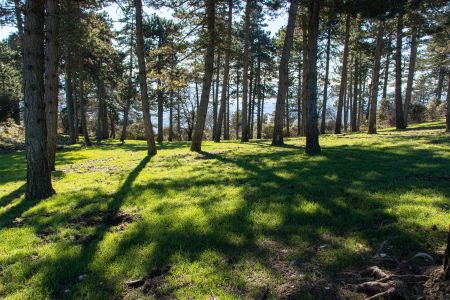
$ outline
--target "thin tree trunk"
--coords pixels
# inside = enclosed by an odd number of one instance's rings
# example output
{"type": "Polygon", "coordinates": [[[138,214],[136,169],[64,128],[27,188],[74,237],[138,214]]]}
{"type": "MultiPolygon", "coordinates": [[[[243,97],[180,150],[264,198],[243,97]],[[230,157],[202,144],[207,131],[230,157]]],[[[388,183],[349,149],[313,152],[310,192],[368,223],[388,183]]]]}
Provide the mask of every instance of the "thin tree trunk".
{"type": "Polygon", "coordinates": [[[298,62],[297,66],[298,68],[297,76],[298,74],[297,82],[298,80],[297,93],[297,125],[298,127],[297,132],[297,136],[301,136],[302,132],[303,125],[302,122],[302,67],[303,69],[302,60],[302,50],[301,52],[302,47],[299,47],[298,58],[298,62]]]}
{"type": "MultiPolygon", "coordinates": [[[[383,99],[387,99],[387,90],[389,73],[390,57],[390,53],[388,48],[386,52],[386,61],[384,75],[383,92],[382,97],[383,99]]],[[[389,48],[390,47],[391,43],[391,36],[389,33],[388,44],[387,44],[389,48]]]]}
{"type": "Polygon", "coordinates": [[[441,100],[443,87],[445,74],[445,70],[443,66],[439,67],[438,79],[436,91],[436,96],[438,101],[440,102],[441,100]]]}
{"type": "Polygon", "coordinates": [[[402,35],[403,25],[403,14],[404,13],[400,12],[397,19],[396,38],[396,55],[395,60],[396,58],[395,64],[396,68],[395,69],[395,105],[396,127],[398,129],[403,129],[407,127],[404,121],[403,105],[402,100],[402,53],[401,55],[402,49],[402,41],[403,33],[402,35]]]}
{"type": "Polygon", "coordinates": [[[288,66],[290,57],[290,53],[293,45],[293,38],[297,14],[298,2],[297,0],[292,0],[290,6],[289,11],[288,22],[286,32],[279,68],[279,72],[278,91],[277,95],[275,115],[274,124],[274,130],[272,142],[272,146],[280,146],[284,145],[283,132],[283,116],[285,108],[286,97],[288,85],[288,66]]]}
{"type": "Polygon", "coordinates": [[[143,118],[145,133],[148,149],[148,155],[155,155],[157,151],[155,143],[154,138],[153,130],[151,121],[147,87],[146,73],[146,69],[144,53],[144,42],[142,28],[142,0],[134,0],[136,11],[136,40],[137,42],[136,51],[138,59],[140,88],[142,105],[143,113],[143,118]]]}
{"type": "MultiPolygon", "coordinates": [[[[164,111],[163,104],[163,99],[164,95],[163,95],[161,79],[157,79],[157,92],[156,90],[157,97],[157,141],[158,143],[162,143],[164,138],[163,129],[163,109],[164,111]]],[[[158,72],[160,73],[160,71],[158,68],[158,72]]]]}
{"type": "MultiPolygon", "coordinates": [[[[226,95],[228,88],[229,76],[230,64],[231,48],[230,50],[231,45],[232,33],[232,12],[233,0],[228,0],[228,20],[227,37],[225,55],[225,60],[223,82],[222,84],[221,99],[216,130],[214,140],[216,142],[220,142],[222,129],[222,125],[224,122],[224,116],[226,108],[226,95]]],[[[217,76],[217,80],[218,78],[219,73],[218,71],[217,76]]]]}
{"type": "Polygon", "coordinates": [[[230,98],[231,97],[230,92],[230,79],[228,79],[227,88],[227,107],[225,115],[226,115],[224,127],[225,128],[224,137],[225,140],[229,140],[230,138],[230,98]]]}
{"type": "Polygon", "coordinates": [[[405,97],[404,110],[404,116],[405,126],[407,126],[409,117],[409,107],[411,102],[414,77],[416,60],[417,52],[417,33],[418,29],[416,25],[412,25],[414,26],[411,29],[412,33],[411,34],[411,47],[409,67],[408,74],[407,84],[405,97]]]}
{"type": "Polygon", "coordinates": [[[302,93],[302,134],[306,137],[307,125],[307,112],[308,114],[306,98],[307,94],[307,77],[306,77],[308,65],[307,66],[308,60],[307,44],[308,42],[308,30],[307,32],[308,21],[306,15],[303,15],[301,19],[302,21],[302,37],[303,41],[302,45],[303,51],[303,60],[302,93]]]}
{"type": "Polygon", "coordinates": [[[33,200],[46,198],[54,194],[51,182],[51,172],[48,161],[46,117],[44,94],[44,50],[43,46],[44,42],[44,0],[27,0],[25,7],[26,14],[25,23],[25,29],[23,49],[24,57],[24,65],[23,76],[25,107],[25,136],[27,167],[27,176],[26,199],[33,200]]]}
{"type": "Polygon", "coordinates": [[[446,100],[447,104],[446,117],[446,131],[449,132],[450,132],[450,76],[448,76],[448,84],[446,100]]]}
{"type": "Polygon", "coordinates": [[[288,82],[288,86],[285,88],[287,88],[286,95],[285,110],[286,108],[285,117],[285,121],[286,133],[286,137],[290,137],[290,128],[289,111],[289,80],[288,82]]]}
{"type": "Polygon", "coordinates": [[[213,99],[212,103],[213,107],[213,129],[212,127],[213,139],[214,139],[216,131],[217,131],[218,123],[218,108],[219,94],[220,74],[220,51],[221,50],[217,49],[216,71],[216,79],[213,83],[213,99]],[[214,89],[214,84],[215,83],[215,87],[214,89]]]}
{"type": "Polygon", "coordinates": [[[75,144],[77,139],[77,133],[78,135],[77,129],[75,123],[75,118],[76,118],[74,110],[75,108],[73,94],[73,77],[71,59],[67,57],[66,64],[66,103],[68,116],[69,134],[69,144],[75,144]]]}
{"type": "Polygon", "coordinates": [[[80,55],[78,68],[79,68],[79,87],[80,111],[80,118],[83,136],[84,137],[85,145],[89,147],[93,145],[92,144],[89,137],[89,134],[87,126],[86,107],[87,105],[84,93],[84,73],[81,54],[78,55],[80,55]]]}
{"type": "Polygon", "coordinates": [[[327,36],[326,57],[326,64],[325,71],[324,86],[323,95],[322,116],[321,121],[320,132],[321,134],[325,134],[326,121],[327,99],[328,94],[329,76],[329,64],[330,60],[331,40],[331,22],[329,22],[327,32],[327,36]]]}
{"type": "Polygon", "coordinates": [[[133,49],[134,41],[134,29],[133,18],[131,19],[130,40],[130,51],[129,53],[130,57],[129,72],[128,93],[123,113],[123,119],[124,117],[120,140],[122,143],[126,139],[128,122],[129,120],[129,112],[132,101],[134,97],[133,84],[132,76],[133,78],[133,57],[134,53],[133,49]]]}
{"type": "Polygon", "coordinates": [[[257,71],[255,77],[254,83],[253,90],[251,105],[249,118],[250,120],[250,134],[249,138],[252,139],[253,139],[254,131],[254,112],[256,100],[256,97],[259,91],[259,77],[260,79],[259,73],[260,71],[258,66],[257,71]]]}
{"type": "Polygon", "coordinates": [[[239,91],[240,79],[239,68],[237,68],[236,81],[236,104],[237,108],[236,113],[236,139],[239,139],[239,91]]]}
{"type": "Polygon", "coordinates": [[[191,151],[200,152],[205,124],[209,98],[212,79],[214,68],[214,59],[215,37],[215,0],[207,0],[206,5],[207,29],[207,47],[205,57],[204,72],[202,92],[200,103],[197,110],[197,118],[194,129],[191,147],[191,151]]]}
{"type": "Polygon", "coordinates": [[[340,89],[338,103],[336,120],[335,127],[335,134],[341,134],[342,119],[342,115],[343,105],[345,100],[345,96],[347,80],[347,66],[349,51],[350,24],[350,14],[347,14],[346,18],[345,29],[345,34],[344,49],[343,56],[342,71],[341,76],[340,89]]]}
{"type": "Polygon", "coordinates": [[[250,46],[250,20],[252,11],[253,1],[255,0],[247,0],[246,3],[244,22],[244,39],[243,62],[243,86],[242,109],[242,120],[241,124],[242,128],[241,139],[242,142],[246,142],[249,140],[247,118],[248,96],[248,87],[249,89],[248,74],[249,63],[250,57],[249,58],[250,46]]]}
{"type": "Polygon", "coordinates": [[[354,58],[351,58],[349,80],[346,84],[349,87],[345,90],[347,90],[347,92],[344,102],[344,131],[346,132],[348,129],[348,124],[349,108],[351,107],[352,95],[353,97],[352,93],[353,73],[351,66],[353,59],[354,58]]]}
{"type": "Polygon", "coordinates": [[[358,105],[358,93],[359,73],[359,61],[357,57],[355,57],[354,76],[353,81],[354,85],[353,100],[352,104],[351,123],[351,131],[354,132],[358,131],[357,123],[358,105]]]}
{"type": "Polygon", "coordinates": [[[317,108],[317,58],[318,46],[319,24],[319,17],[321,2],[321,0],[310,0],[309,4],[308,37],[308,51],[307,72],[305,72],[307,89],[306,88],[307,116],[306,145],[306,154],[316,154],[321,152],[321,148],[319,144],[318,119],[317,108]]]}
{"type": "MultiPolygon", "coordinates": [[[[14,0],[15,12],[17,26],[18,34],[20,42],[20,49],[22,56],[22,64],[23,62],[23,43],[24,35],[22,11],[22,6],[19,0],[14,0]]],[[[16,124],[19,125],[20,123],[20,100],[19,100],[15,102],[14,112],[12,116],[16,124]]]]}
{"type": "Polygon", "coordinates": [[[373,134],[377,133],[376,128],[377,104],[378,88],[379,79],[380,63],[383,44],[384,25],[384,21],[379,21],[375,52],[373,73],[372,80],[370,98],[370,104],[369,123],[368,134],[373,134]]]}
{"type": "MultiPolygon", "coordinates": [[[[262,99],[263,91],[260,91],[258,94],[257,113],[257,139],[261,139],[262,137],[262,121],[263,117],[262,110],[262,99]]],[[[263,81],[262,90],[264,90],[265,82],[265,72],[263,75],[263,81]]]]}
{"type": "Polygon", "coordinates": [[[168,141],[171,142],[173,141],[174,134],[173,127],[173,89],[170,90],[169,101],[169,130],[168,141]]]}

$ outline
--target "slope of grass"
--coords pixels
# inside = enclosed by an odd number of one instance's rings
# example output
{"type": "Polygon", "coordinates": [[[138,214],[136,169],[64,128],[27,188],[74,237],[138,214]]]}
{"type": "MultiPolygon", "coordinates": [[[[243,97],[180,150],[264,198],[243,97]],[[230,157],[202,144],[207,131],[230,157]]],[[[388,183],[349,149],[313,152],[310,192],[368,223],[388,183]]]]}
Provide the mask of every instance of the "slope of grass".
{"type": "Polygon", "coordinates": [[[25,166],[23,153],[0,154],[0,298],[22,299],[65,298],[73,299],[140,298],[186,298],[205,299],[212,296],[221,299],[252,298],[268,290],[272,298],[293,295],[308,297],[307,288],[309,283],[345,270],[360,268],[368,264],[383,241],[389,239],[393,255],[403,258],[420,251],[426,251],[438,258],[443,249],[444,239],[449,220],[450,190],[450,136],[443,133],[443,122],[415,125],[406,131],[383,130],[377,135],[370,136],[362,133],[339,136],[325,135],[320,138],[324,154],[311,157],[304,154],[304,138],[290,138],[284,148],[273,148],[268,141],[204,143],[204,154],[191,153],[187,142],[163,143],[156,157],[146,158],[145,144],[140,141],[128,141],[123,145],[113,141],[89,148],[73,146],[57,154],[57,168],[52,179],[57,194],[49,199],[38,202],[24,200],[25,166]],[[134,289],[125,287],[124,281],[149,276],[157,267],[170,266],[170,271],[148,281],[144,288],[134,289]]]}

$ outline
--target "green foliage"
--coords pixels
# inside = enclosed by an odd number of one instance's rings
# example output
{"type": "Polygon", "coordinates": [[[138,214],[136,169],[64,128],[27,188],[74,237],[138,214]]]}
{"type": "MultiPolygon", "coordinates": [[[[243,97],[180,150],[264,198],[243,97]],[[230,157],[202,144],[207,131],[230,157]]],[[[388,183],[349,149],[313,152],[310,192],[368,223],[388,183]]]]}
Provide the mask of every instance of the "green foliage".
{"type": "Polygon", "coordinates": [[[307,157],[304,153],[305,138],[287,139],[285,148],[273,148],[268,141],[204,143],[204,154],[192,153],[184,142],[162,144],[157,156],[148,159],[144,141],[128,141],[123,145],[114,140],[88,149],[77,144],[57,153],[57,163],[52,182],[58,193],[45,201],[24,201],[25,162],[23,153],[0,154],[0,297],[9,299],[46,298],[88,299],[165,297],[172,298],[190,297],[204,299],[212,296],[220,299],[255,298],[264,286],[270,286],[270,297],[279,298],[279,287],[292,286],[300,291],[295,297],[320,298],[307,288],[309,283],[344,270],[359,269],[367,266],[383,241],[388,239],[392,245],[389,253],[402,260],[420,251],[426,251],[434,255],[441,253],[448,224],[449,187],[447,178],[450,167],[450,136],[440,134],[444,128],[443,121],[412,126],[406,131],[380,130],[378,135],[350,134],[344,136],[322,135],[323,155],[307,157]],[[170,265],[171,271],[151,282],[148,295],[124,286],[126,280],[147,276],[152,268],[170,265]],[[113,222],[115,214],[132,216],[130,221],[113,222]]]}

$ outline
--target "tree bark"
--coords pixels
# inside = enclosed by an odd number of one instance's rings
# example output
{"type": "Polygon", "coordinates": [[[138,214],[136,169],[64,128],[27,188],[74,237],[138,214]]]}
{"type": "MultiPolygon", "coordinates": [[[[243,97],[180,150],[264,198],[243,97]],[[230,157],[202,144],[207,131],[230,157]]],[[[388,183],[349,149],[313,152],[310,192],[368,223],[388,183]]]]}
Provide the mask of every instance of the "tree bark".
{"type": "MultiPolygon", "coordinates": [[[[390,54],[389,49],[387,49],[386,54],[386,61],[384,75],[383,91],[382,98],[386,99],[387,97],[387,91],[389,72],[390,58],[390,54]]],[[[389,48],[391,44],[391,36],[389,33],[388,43],[387,44],[389,48]]]]}
{"type": "Polygon", "coordinates": [[[24,58],[23,82],[24,86],[25,114],[25,136],[27,167],[27,177],[26,198],[30,200],[43,199],[51,196],[54,192],[51,182],[51,172],[49,165],[47,146],[47,139],[46,116],[44,94],[44,6],[44,0],[27,0],[25,7],[26,12],[24,40],[23,48],[24,58]]]}
{"type": "Polygon", "coordinates": [[[129,112],[131,104],[132,101],[134,97],[133,82],[132,78],[133,76],[133,57],[134,53],[133,49],[134,41],[134,28],[133,19],[132,17],[130,23],[131,21],[130,38],[130,48],[129,53],[130,57],[129,72],[128,93],[123,113],[123,122],[120,140],[122,143],[126,139],[127,129],[129,118],[129,112]]]}
{"type": "Polygon", "coordinates": [[[213,99],[212,103],[213,107],[213,127],[212,131],[213,135],[213,139],[214,139],[218,124],[218,105],[219,93],[220,73],[220,51],[221,50],[217,49],[216,71],[216,79],[213,83],[213,99]],[[215,84],[215,89],[214,87],[215,84]]]}
{"type": "Polygon", "coordinates": [[[443,66],[439,67],[438,79],[436,91],[436,96],[438,101],[440,102],[441,101],[443,86],[444,82],[445,70],[443,66]]]}
{"type": "Polygon", "coordinates": [[[403,25],[403,12],[400,12],[397,19],[396,38],[396,48],[395,67],[396,65],[395,72],[395,105],[396,127],[398,129],[405,129],[406,125],[404,119],[403,107],[402,98],[402,53],[401,55],[402,47],[402,41],[403,33],[402,35],[403,25]]]}
{"type": "Polygon", "coordinates": [[[55,170],[55,161],[57,138],[58,101],[59,84],[58,71],[58,63],[59,59],[58,50],[58,0],[46,0],[45,33],[45,95],[46,111],[47,133],[47,146],[49,166],[50,170],[55,170]]]}
{"type": "Polygon", "coordinates": [[[138,59],[140,88],[141,97],[143,113],[143,118],[146,140],[148,148],[148,155],[155,155],[157,152],[151,120],[149,104],[148,95],[146,73],[146,69],[144,53],[144,42],[142,28],[142,0],[134,0],[135,7],[136,11],[136,40],[137,42],[136,51],[138,59]]]}
{"type": "Polygon", "coordinates": [[[169,130],[168,141],[171,142],[173,141],[174,134],[173,127],[173,89],[170,90],[169,101],[169,130]]]}
{"type": "Polygon", "coordinates": [[[243,82],[242,111],[242,115],[241,128],[242,126],[241,141],[244,142],[248,142],[248,129],[247,118],[248,96],[248,87],[249,89],[248,74],[249,63],[250,57],[249,58],[250,46],[250,20],[252,11],[253,1],[255,0],[247,0],[246,2],[244,26],[244,39],[243,62],[243,82]]]}
{"type": "Polygon", "coordinates": [[[384,25],[383,21],[379,21],[378,27],[378,31],[376,41],[376,47],[375,52],[373,73],[372,80],[370,98],[370,103],[369,122],[368,133],[373,134],[377,133],[376,128],[377,102],[378,90],[379,76],[381,55],[383,44],[384,25]]]}
{"type": "Polygon", "coordinates": [[[344,49],[343,56],[342,71],[341,76],[340,89],[338,101],[337,113],[335,127],[335,134],[341,134],[342,118],[343,106],[345,99],[346,88],[347,80],[347,64],[349,52],[349,48],[350,26],[350,14],[347,14],[346,18],[345,27],[345,34],[344,49]]]}
{"type": "Polygon", "coordinates": [[[69,134],[69,144],[75,144],[77,139],[77,129],[75,123],[75,119],[76,117],[74,112],[75,108],[73,94],[73,74],[71,62],[71,58],[67,58],[66,63],[66,103],[68,116],[69,134]]]}
{"type": "Polygon", "coordinates": [[[447,104],[446,117],[446,131],[449,132],[450,132],[450,76],[448,76],[448,84],[446,100],[447,104]]]}
{"type": "Polygon", "coordinates": [[[346,95],[344,98],[344,131],[347,132],[348,128],[348,123],[349,109],[351,106],[352,99],[353,93],[352,94],[353,72],[351,68],[351,67],[353,60],[353,56],[350,60],[350,68],[349,81],[345,84],[348,86],[346,95]]]}
{"type": "Polygon", "coordinates": [[[232,32],[232,10],[233,2],[232,0],[228,0],[228,13],[227,36],[225,57],[224,74],[222,86],[220,107],[219,110],[217,125],[215,133],[214,142],[220,142],[222,129],[222,125],[224,122],[224,116],[226,108],[226,100],[229,78],[230,63],[231,51],[230,46],[231,48],[232,32]]]}
{"type": "Polygon", "coordinates": [[[191,151],[200,152],[205,124],[212,79],[214,68],[214,59],[215,37],[215,0],[207,0],[206,5],[207,31],[207,47],[205,57],[204,72],[202,92],[200,103],[197,109],[197,118],[193,134],[191,147],[191,151]]]}
{"type": "Polygon", "coordinates": [[[80,52],[79,65],[78,64],[79,71],[79,87],[80,111],[80,118],[82,131],[85,143],[87,147],[93,146],[90,140],[89,134],[87,126],[86,107],[87,105],[85,96],[84,91],[84,73],[83,66],[82,62],[83,60],[81,56],[82,54],[80,52]]]}
{"type": "Polygon", "coordinates": [[[236,75],[236,104],[237,108],[236,113],[236,139],[239,139],[239,93],[240,77],[239,68],[237,68],[236,75]]]}
{"type": "Polygon", "coordinates": [[[411,102],[414,77],[416,60],[417,54],[417,32],[418,30],[417,25],[413,25],[411,29],[411,41],[410,60],[409,64],[407,84],[405,97],[404,110],[404,116],[405,126],[407,126],[409,117],[409,107],[411,102]]]}
{"type": "Polygon", "coordinates": [[[358,93],[359,73],[359,61],[357,57],[355,57],[354,76],[353,81],[354,85],[353,100],[352,104],[351,121],[351,131],[354,132],[358,131],[357,122],[358,102],[358,93]]]}
{"type": "Polygon", "coordinates": [[[329,77],[329,64],[330,60],[331,40],[331,22],[329,22],[327,32],[327,36],[326,57],[326,65],[325,69],[324,88],[323,95],[322,116],[321,121],[320,132],[321,134],[325,134],[326,120],[327,98],[328,91],[329,77]]]}
{"type": "Polygon", "coordinates": [[[321,2],[321,0],[310,0],[309,4],[308,39],[308,50],[307,72],[305,73],[306,79],[306,88],[307,116],[306,145],[306,154],[317,154],[321,152],[321,148],[319,144],[318,119],[317,110],[317,58],[318,46],[319,24],[319,17],[321,2]]]}
{"type": "Polygon", "coordinates": [[[298,0],[292,0],[290,6],[289,11],[288,22],[286,32],[279,68],[279,72],[278,91],[277,95],[275,115],[274,124],[274,130],[272,142],[272,146],[280,146],[284,145],[283,132],[283,116],[285,108],[286,97],[288,85],[288,65],[290,57],[290,53],[293,45],[293,38],[297,13],[298,4],[298,0]]]}

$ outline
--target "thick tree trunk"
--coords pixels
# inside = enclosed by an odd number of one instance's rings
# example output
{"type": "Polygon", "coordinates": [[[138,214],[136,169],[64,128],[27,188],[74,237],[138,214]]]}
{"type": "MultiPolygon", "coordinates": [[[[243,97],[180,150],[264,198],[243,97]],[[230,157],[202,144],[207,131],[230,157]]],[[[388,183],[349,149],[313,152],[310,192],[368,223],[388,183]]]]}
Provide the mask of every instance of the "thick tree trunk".
{"type": "Polygon", "coordinates": [[[347,66],[349,51],[350,24],[350,14],[347,14],[346,18],[345,29],[345,34],[344,49],[343,56],[342,69],[340,87],[339,96],[338,100],[337,113],[335,127],[335,134],[341,134],[342,118],[343,106],[345,99],[346,88],[347,80],[347,66]]]}
{"type": "Polygon", "coordinates": [[[323,134],[325,133],[326,121],[327,99],[328,94],[329,74],[330,51],[331,49],[331,24],[328,25],[327,33],[327,37],[326,56],[326,62],[325,73],[324,84],[323,97],[322,114],[320,130],[320,133],[323,134]]]}
{"type": "Polygon", "coordinates": [[[204,72],[202,92],[200,103],[197,109],[197,119],[195,125],[192,139],[191,150],[192,151],[200,152],[205,124],[212,79],[214,68],[214,59],[215,37],[215,0],[207,0],[206,5],[207,31],[207,47],[205,57],[204,72]]]}
{"type": "Polygon", "coordinates": [[[396,46],[395,67],[396,65],[395,72],[395,105],[396,127],[398,129],[405,129],[406,125],[404,119],[403,107],[402,98],[402,42],[403,33],[402,35],[403,25],[403,14],[404,13],[400,12],[397,19],[396,38],[396,46]]]}
{"type": "Polygon", "coordinates": [[[23,82],[24,86],[25,114],[25,136],[27,167],[27,179],[26,198],[30,200],[43,199],[51,196],[54,192],[51,182],[51,172],[48,162],[46,117],[44,93],[44,0],[27,0],[25,7],[26,12],[24,40],[23,48],[24,58],[23,82]]]}
{"type": "Polygon", "coordinates": [[[351,131],[354,132],[358,131],[357,123],[358,105],[358,93],[359,73],[359,61],[357,57],[355,57],[354,76],[353,81],[354,87],[353,85],[354,90],[353,95],[352,109],[351,116],[351,131]]]}
{"type": "Polygon", "coordinates": [[[415,24],[411,29],[411,43],[410,60],[409,64],[407,84],[405,97],[404,110],[404,115],[405,127],[408,123],[409,113],[409,107],[411,102],[414,77],[416,60],[417,54],[417,33],[418,29],[415,24]]]}
{"type": "Polygon", "coordinates": [[[226,108],[226,95],[228,88],[229,76],[230,64],[231,48],[230,50],[231,45],[232,33],[232,8],[233,4],[232,0],[228,0],[228,20],[227,37],[225,57],[224,74],[222,86],[221,99],[216,130],[214,140],[216,142],[220,142],[222,129],[222,125],[224,122],[224,116],[226,108]]]}
{"type": "Polygon", "coordinates": [[[157,151],[154,139],[154,135],[151,120],[149,104],[148,95],[146,73],[146,67],[144,53],[144,42],[142,28],[142,0],[134,0],[135,7],[136,11],[136,42],[137,40],[136,53],[138,58],[139,72],[140,89],[142,105],[143,113],[143,118],[145,133],[148,149],[148,155],[155,155],[157,151]]]}
{"type": "Polygon", "coordinates": [[[301,46],[299,50],[298,69],[298,75],[297,82],[298,80],[297,93],[297,125],[298,127],[297,132],[297,136],[301,136],[302,134],[303,127],[302,118],[302,82],[302,67],[303,69],[302,61],[302,57],[301,46]]]}
{"type": "Polygon", "coordinates": [[[58,101],[59,84],[58,71],[58,63],[59,59],[58,50],[58,0],[46,0],[45,33],[45,95],[46,111],[47,133],[47,146],[49,165],[50,170],[55,170],[55,161],[57,138],[58,101]]]}
{"type": "Polygon", "coordinates": [[[279,74],[278,89],[274,122],[274,130],[272,142],[272,146],[281,146],[284,144],[283,135],[283,116],[285,108],[286,97],[288,85],[288,65],[290,57],[290,53],[293,45],[293,38],[295,26],[296,16],[297,18],[298,0],[292,0],[290,6],[289,11],[288,22],[286,32],[279,68],[279,74]]]}
{"type": "Polygon", "coordinates": [[[374,134],[377,132],[376,129],[377,102],[378,90],[379,79],[380,63],[383,44],[384,25],[383,21],[379,21],[378,27],[378,31],[376,41],[376,47],[375,52],[373,73],[372,80],[370,98],[369,126],[368,131],[369,134],[374,134]]]}
{"type": "Polygon", "coordinates": [[[306,154],[317,154],[321,152],[321,149],[319,143],[318,120],[317,107],[317,58],[318,46],[319,24],[319,17],[321,0],[310,0],[309,4],[308,39],[308,52],[307,70],[305,74],[306,78],[306,88],[307,115],[306,146],[306,154]]]}
{"type": "Polygon", "coordinates": [[[77,139],[77,131],[75,117],[76,119],[75,112],[75,107],[73,95],[73,78],[72,67],[70,58],[68,58],[66,62],[66,102],[68,118],[69,132],[69,144],[75,144],[77,139]]]}
{"type": "Polygon", "coordinates": [[[241,141],[246,142],[249,140],[247,118],[248,96],[248,87],[249,89],[248,74],[249,63],[250,57],[249,58],[250,46],[250,20],[252,11],[253,1],[255,0],[247,0],[246,3],[244,22],[244,39],[243,62],[243,82],[242,111],[242,115],[241,128],[242,126],[241,141]]]}

